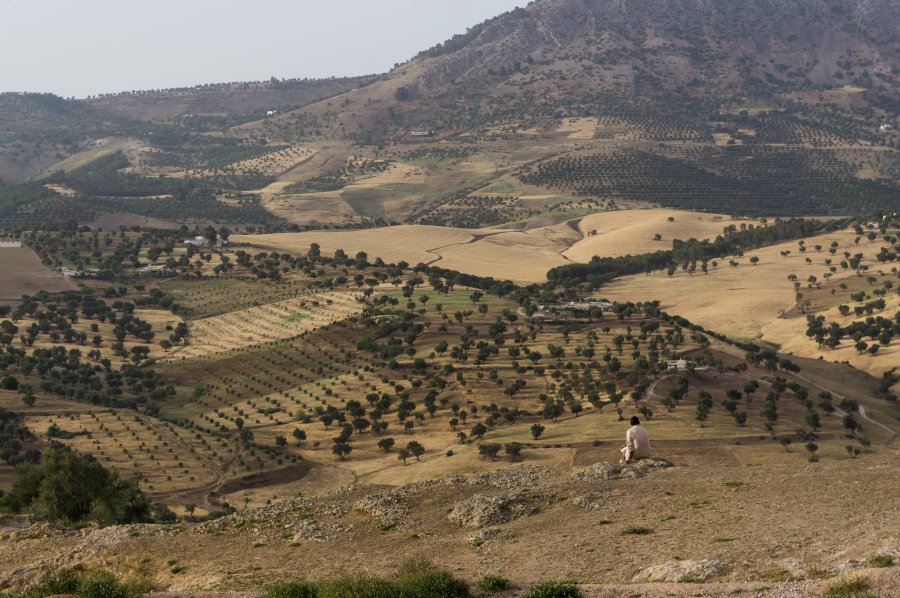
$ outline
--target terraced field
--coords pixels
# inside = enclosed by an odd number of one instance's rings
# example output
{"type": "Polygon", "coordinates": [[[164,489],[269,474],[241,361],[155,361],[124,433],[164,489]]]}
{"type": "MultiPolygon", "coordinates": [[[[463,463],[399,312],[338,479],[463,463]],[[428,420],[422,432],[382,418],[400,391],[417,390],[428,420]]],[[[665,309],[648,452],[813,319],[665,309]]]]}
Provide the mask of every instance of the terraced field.
{"type": "Polygon", "coordinates": [[[274,176],[282,174],[311,159],[317,152],[308,148],[292,146],[271,153],[234,163],[229,166],[236,174],[245,174],[256,173],[274,176]]]}
{"type": "Polygon", "coordinates": [[[198,430],[187,430],[166,422],[140,415],[130,410],[110,410],[99,412],[82,412],[69,415],[53,415],[29,416],[26,421],[29,427],[43,439],[61,441],[80,452],[94,455],[104,466],[112,468],[125,478],[140,474],[143,487],[155,494],[210,484],[234,457],[237,449],[233,442],[198,430]]]}
{"type": "Polygon", "coordinates": [[[345,293],[311,293],[305,296],[192,321],[189,324],[189,344],[172,352],[166,357],[167,360],[195,358],[292,337],[308,330],[318,328],[361,312],[361,307],[353,294],[345,293]]]}

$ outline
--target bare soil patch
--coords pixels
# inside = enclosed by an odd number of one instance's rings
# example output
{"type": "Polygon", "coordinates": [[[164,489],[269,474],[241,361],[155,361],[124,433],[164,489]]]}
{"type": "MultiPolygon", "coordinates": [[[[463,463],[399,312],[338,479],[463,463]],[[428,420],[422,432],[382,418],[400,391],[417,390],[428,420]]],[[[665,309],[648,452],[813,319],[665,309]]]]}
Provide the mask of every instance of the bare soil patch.
{"type": "Polygon", "coordinates": [[[18,248],[0,248],[0,302],[14,302],[19,300],[23,294],[31,295],[41,290],[53,292],[75,289],[76,285],[57,272],[43,265],[40,259],[34,251],[26,247],[18,248]]]}

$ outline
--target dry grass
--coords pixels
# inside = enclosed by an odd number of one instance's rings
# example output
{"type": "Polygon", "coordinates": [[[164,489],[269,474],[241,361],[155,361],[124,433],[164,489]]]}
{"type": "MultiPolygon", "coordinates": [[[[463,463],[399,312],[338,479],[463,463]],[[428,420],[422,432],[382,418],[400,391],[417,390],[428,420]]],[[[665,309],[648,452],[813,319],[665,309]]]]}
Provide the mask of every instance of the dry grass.
{"type": "Polygon", "coordinates": [[[469,244],[460,244],[434,249],[442,256],[436,265],[476,275],[512,280],[520,283],[541,282],[545,280],[548,269],[569,263],[560,253],[566,248],[565,244],[554,239],[556,230],[550,227],[521,232],[499,232],[484,236],[469,244]]]}
{"type": "Polygon", "coordinates": [[[713,238],[723,232],[724,227],[731,225],[758,224],[752,220],[737,220],[725,215],[696,212],[688,212],[670,209],[651,209],[647,210],[624,210],[593,214],[582,218],[577,224],[584,238],[564,252],[565,257],[578,262],[587,262],[595,255],[612,257],[627,255],[635,255],[671,249],[673,240],[703,239],[713,238]],[[660,234],[661,240],[653,239],[656,234],[660,234]]]}
{"type": "Polygon", "coordinates": [[[403,225],[383,228],[342,231],[322,231],[299,233],[280,233],[264,235],[234,235],[233,242],[248,243],[263,248],[302,254],[307,252],[311,243],[318,243],[323,254],[329,255],[342,248],[350,257],[359,251],[367,252],[370,262],[379,256],[387,263],[405,261],[410,264],[422,262],[473,274],[523,282],[539,282],[545,280],[547,269],[569,262],[559,254],[578,236],[566,225],[547,227],[525,231],[510,231],[502,229],[473,230],[421,225],[403,225]]]}
{"type": "MultiPolygon", "coordinates": [[[[597,293],[611,299],[634,301],[661,299],[663,309],[714,330],[746,338],[760,338],[766,326],[795,306],[795,291],[787,276],[794,273],[802,283],[812,274],[822,281],[828,269],[822,262],[831,257],[839,266],[831,281],[857,277],[854,271],[841,269],[839,265],[843,251],[866,254],[863,263],[875,270],[882,268],[874,259],[882,244],[878,242],[861,241],[858,246],[853,243],[855,235],[851,229],[834,233],[806,239],[807,253],[799,253],[797,242],[784,243],[749,252],[743,257],[737,259],[738,267],[729,266],[728,259],[718,261],[716,269],[709,265],[709,273],[690,275],[680,270],[671,278],[663,272],[625,277],[606,286],[597,293]],[[830,256],[826,250],[817,253],[813,248],[817,243],[827,249],[833,240],[839,243],[838,256],[830,256]],[[753,267],[749,260],[753,255],[760,258],[759,264],[753,267]],[[786,258],[779,253],[787,250],[793,252],[786,258]],[[810,265],[805,262],[807,256],[813,261],[810,265]]],[[[800,319],[794,334],[803,335],[806,328],[804,320],[800,319]]]]}
{"type": "MultiPolygon", "coordinates": [[[[805,336],[806,320],[803,315],[792,318],[780,318],[763,327],[763,338],[767,341],[778,344],[782,352],[812,358],[821,358],[835,362],[846,362],[879,378],[885,372],[900,367],[900,346],[895,341],[888,346],[881,346],[876,355],[857,352],[853,346],[854,342],[852,338],[845,338],[840,346],[832,350],[820,348],[813,339],[805,336]]],[[[825,317],[827,322],[837,322],[844,326],[871,316],[856,317],[852,314],[843,317],[835,306],[815,314],[825,317]]],[[[890,318],[900,310],[900,297],[895,293],[886,297],[886,310],[872,315],[890,318]]],[[[861,304],[849,300],[845,303],[851,307],[861,304]]]]}
{"type": "Polygon", "coordinates": [[[344,231],[321,231],[298,233],[280,233],[265,235],[234,235],[231,240],[236,243],[248,243],[261,247],[302,254],[306,253],[312,243],[318,243],[323,254],[331,255],[338,249],[342,249],[351,257],[360,251],[367,252],[370,262],[380,256],[386,263],[395,263],[403,261],[413,264],[420,262],[429,263],[440,257],[433,251],[437,248],[457,244],[471,242],[475,237],[467,230],[433,226],[403,225],[385,228],[344,231]]]}
{"type": "Polygon", "coordinates": [[[588,117],[584,118],[577,118],[563,119],[556,131],[557,133],[566,135],[568,139],[575,140],[586,140],[593,139],[596,133],[598,125],[598,119],[593,117],[588,117]]]}

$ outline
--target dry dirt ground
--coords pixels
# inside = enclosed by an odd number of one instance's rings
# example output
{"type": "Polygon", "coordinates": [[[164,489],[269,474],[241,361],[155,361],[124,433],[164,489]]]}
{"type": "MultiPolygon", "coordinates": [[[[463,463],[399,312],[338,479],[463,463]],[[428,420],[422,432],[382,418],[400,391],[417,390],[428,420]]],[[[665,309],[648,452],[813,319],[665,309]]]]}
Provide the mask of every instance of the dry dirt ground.
{"type": "Polygon", "coordinates": [[[0,248],[0,302],[18,301],[23,294],[33,294],[41,290],[56,292],[75,289],[76,285],[57,272],[44,266],[37,255],[29,248],[0,248]]]}
{"type": "Polygon", "coordinates": [[[389,576],[403,560],[426,558],[472,582],[491,572],[525,585],[548,579],[571,579],[588,585],[587,596],[707,596],[718,595],[821,596],[822,589],[845,576],[867,576],[883,597],[895,596],[900,583],[899,569],[865,570],[868,557],[900,552],[898,450],[880,446],[854,460],[826,449],[819,463],[808,463],[798,448],[786,453],[769,441],[751,437],[735,441],[658,441],[656,451],[676,466],[649,470],[635,479],[605,479],[604,468],[593,464],[615,460],[617,443],[578,447],[565,465],[522,464],[485,473],[428,480],[398,487],[353,485],[315,497],[299,497],[205,524],[169,526],[131,526],[79,531],[51,530],[40,525],[14,533],[1,529],[5,539],[0,545],[0,586],[24,582],[52,566],[100,566],[125,573],[140,569],[162,589],[189,591],[220,590],[254,590],[276,579],[338,576],[350,571],[389,576]],[[643,574],[680,570],[703,561],[715,572],[705,583],[633,583],[643,574]],[[646,535],[628,534],[632,527],[648,528],[646,535]],[[184,571],[171,573],[173,561],[184,571]]]}

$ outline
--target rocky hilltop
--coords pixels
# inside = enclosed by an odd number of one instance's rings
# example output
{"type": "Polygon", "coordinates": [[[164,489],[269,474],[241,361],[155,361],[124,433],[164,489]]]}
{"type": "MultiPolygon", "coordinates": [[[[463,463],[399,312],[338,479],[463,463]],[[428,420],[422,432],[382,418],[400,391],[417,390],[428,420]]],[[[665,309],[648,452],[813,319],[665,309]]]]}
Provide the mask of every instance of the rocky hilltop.
{"type": "MultiPolygon", "coordinates": [[[[100,529],[65,530],[23,516],[0,519],[0,589],[18,589],[33,583],[49,572],[105,569],[142,587],[188,592],[257,591],[278,579],[329,577],[360,569],[383,576],[406,559],[428,559],[471,580],[487,572],[501,574],[525,586],[543,579],[574,579],[583,584],[585,595],[712,596],[751,592],[759,596],[816,596],[836,580],[863,576],[879,596],[889,596],[900,587],[896,568],[870,568],[875,556],[883,563],[900,560],[900,545],[890,530],[877,524],[892,519],[894,497],[872,496],[870,512],[858,515],[873,524],[869,537],[848,534],[859,522],[846,523],[840,486],[857,484],[860,476],[873,475],[843,463],[817,464],[845,481],[833,484],[834,494],[820,485],[821,473],[802,467],[767,466],[753,473],[722,466],[717,453],[697,480],[698,463],[676,465],[664,459],[649,459],[628,467],[603,461],[571,468],[556,465],[520,464],[481,473],[449,476],[397,486],[348,486],[314,497],[297,497],[198,524],[116,526],[100,529]],[[799,511],[816,510],[818,519],[799,522],[799,511]]],[[[890,479],[891,454],[868,465],[890,479]]]]}

